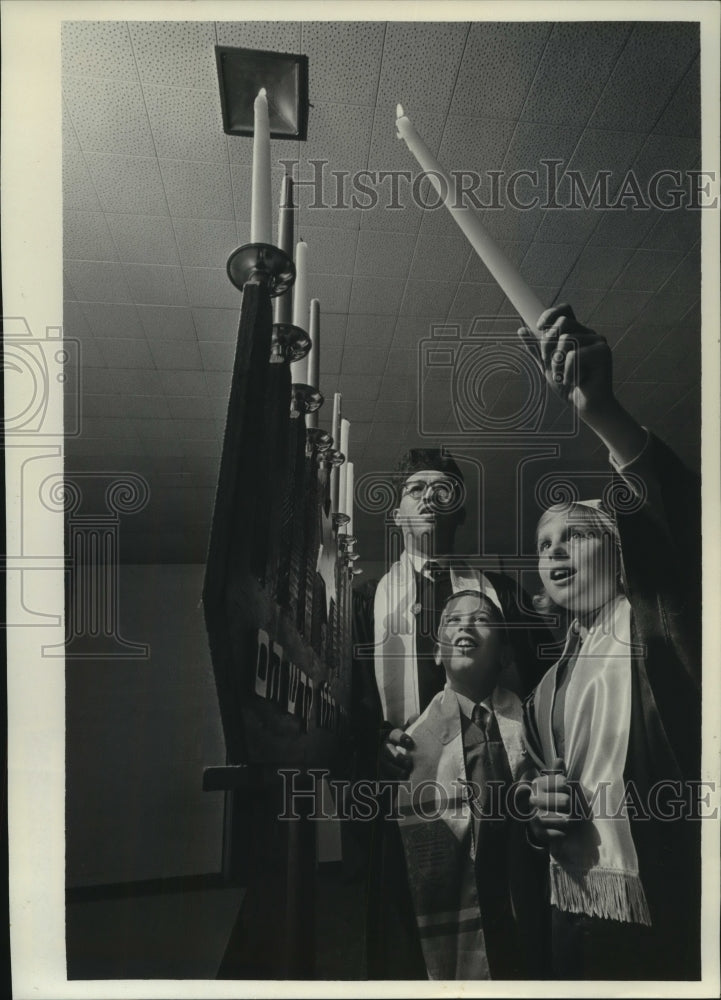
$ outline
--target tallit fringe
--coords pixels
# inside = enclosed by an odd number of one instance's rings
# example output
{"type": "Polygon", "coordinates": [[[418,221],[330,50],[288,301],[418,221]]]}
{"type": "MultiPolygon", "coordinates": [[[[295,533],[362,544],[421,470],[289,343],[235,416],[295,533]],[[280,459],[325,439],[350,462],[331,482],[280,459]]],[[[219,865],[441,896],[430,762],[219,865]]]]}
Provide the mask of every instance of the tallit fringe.
{"type": "Polygon", "coordinates": [[[550,863],[551,903],[564,911],[651,926],[652,922],[641,880],[637,874],[613,869],[593,869],[583,872],[566,871],[555,863],[550,863]]]}

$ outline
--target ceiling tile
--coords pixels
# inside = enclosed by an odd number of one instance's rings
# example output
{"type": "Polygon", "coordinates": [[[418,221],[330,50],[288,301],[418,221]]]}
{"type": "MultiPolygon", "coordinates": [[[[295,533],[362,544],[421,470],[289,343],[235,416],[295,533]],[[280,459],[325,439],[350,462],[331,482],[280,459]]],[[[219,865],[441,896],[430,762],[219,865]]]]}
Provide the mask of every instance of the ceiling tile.
{"type": "Polygon", "coordinates": [[[573,268],[564,285],[565,289],[605,289],[612,285],[628,261],[633,255],[634,251],[630,248],[591,246],[586,246],[580,252],[573,268]]]}
{"type": "Polygon", "coordinates": [[[151,442],[159,440],[166,440],[177,441],[179,437],[176,423],[173,419],[157,420],[138,418],[133,421],[135,432],[141,440],[151,442]]]}
{"type": "Polygon", "coordinates": [[[171,417],[178,419],[214,419],[214,409],[211,401],[207,395],[197,396],[184,396],[183,395],[166,397],[171,417]]]}
{"type": "Polygon", "coordinates": [[[192,313],[190,309],[172,306],[138,305],[138,312],[148,340],[195,340],[196,336],[192,313]]]}
{"type": "Polygon", "coordinates": [[[462,318],[466,319],[478,316],[493,317],[498,313],[504,298],[503,292],[497,284],[472,284],[460,283],[448,311],[448,317],[456,319],[462,318]]]}
{"type": "MultiPolygon", "coordinates": [[[[577,318],[583,322],[588,322],[590,317],[606,293],[605,289],[590,290],[586,289],[571,289],[564,286],[555,297],[551,304],[567,303],[571,305],[577,318]]],[[[628,321],[622,321],[618,325],[628,326],[628,321]]],[[[605,321],[607,325],[616,325],[609,321],[605,321]]]]}
{"type": "Polygon", "coordinates": [[[68,277],[79,300],[83,301],[132,302],[132,297],[120,266],[112,263],[92,261],[70,261],[66,262],[65,267],[68,277]]]}
{"type": "Polygon", "coordinates": [[[107,214],[106,218],[121,260],[129,263],[162,265],[172,265],[179,263],[178,255],[172,221],[167,217],[155,217],[151,216],[107,214]]]}
{"type": "Polygon", "coordinates": [[[636,210],[632,207],[616,210],[597,210],[598,224],[590,237],[589,243],[594,246],[615,246],[629,248],[639,247],[655,221],[654,215],[648,210],[636,210]]]}
{"type": "Polygon", "coordinates": [[[382,423],[396,421],[399,423],[403,421],[409,421],[415,418],[416,404],[414,400],[397,401],[393,400],[384,400],[380,399],[375,405],[374,420],[382,423]]]}
{"type": "MultiPolygon", "coordinates": [[[[543,286],[531,286],[538,299],[548,308],[558,300],[558,291],[557,287],[543,286]]],[[[507,316],[513,318],[518,317],[518,311],[515,305],[512,304],[505,296],[498,312],[499,318],[507,316]]]]}
{"type": "Polygon", "coordinates": [[[352,347],[362,346],[370,348],[390,347],[395,325],[395,317],[391,315],[385,316],[375,316],[349,315],[345,336],[345,345],[352,347]]]}
{"type": "Polygon", "coordinates": [[[221,444],[216,437],[212,439],[196,440],[181,440],[180,443],[181,454],[185,457],[200,456],[216,456],[220,459],[221,451],[221,444]]]}
{"type": "Polygon", "coordinates": [[[441,236],[421,230],[417,238],[409,276],[413,280],[431,279],[440,281],[455,282],[461,280],[466,269],[472,249],[463,233],[456,226],[456,232],[447,237],[441,236]]]}
{"type": "Polygon", "coordinates": [[[339,388],[344,400],[362,400],[377,399],[379,389],[381,382],[381,375],[358,375],[360,374],[349,375],[341,374],[339,381],[339,388]]]}
{"type": "Polygon", "coordinates": [[[314,272],[352,275],[355,261],[357,233],[348,231],[344,229],[329,229],[304,225],[297,236],[308,244],[308,258],[310,269],[314,272]]]}
{"type": "Polygon", "coordinates": [[[106,365],[113,368],[139,368],[143,369],[154,368],[155,364],[148,345],[144,340],[120,339],[107,339],[98,342],[99,347],[106,365]]]}
{"type": "Polygon", "coordinates": [[[415,317],[399,316],[395,325],[392,347],[394,349],[416,349],[420,341],[425,338],[434,337],[434,329],[445,326],[445,317],[436,316],[434,317],[415,317]]]}
{"type": "MultiPolygon", "coordinates": [[[[306,22],[302,24],[302,49],[309,59],[309,98],[312,105],[327,100],[329,93],[338,104],[357,105],[374,105],[377,91],[386,26],[379,22],[306,22]]],[[[354,110],[348,108],[349,121],[353,119],[354,110]]],[[[312,107],[310,121],[312,126],[313,114],[312,107]]]]}
{"type": "MultiPolygon", "coordinates": [[[[387,208],[382,201],[375,207],[357,212],[361,229],[381,230],[389,232],[415,234],[419,230],[423,216],[423,209],[412,200],[407,194],[399,203],[403,206],[399,208],[387,208]]],[[[345,216],[349,213],[341,213],[345,216]]]]}
{"type": "Polygon", "coordinates": [[[215,268],[187,268],[183,268],[188,296],[191,305],[195,307],[220,307],[240,310],[241,293],[230,281],[225,269],[215,268]]]}
{"type": "Polygon", "coordinates": [[[460,115],[516,118],[520,112],[550,32],[552,25],[543,23],[502,23],[482,22],[472,24],[461,62],[451,104],[451,113],[460,115]]]}
{"type": "Polygon", "coordinates": [[[207,371],[232,371],[235,352],[235,344],[227,341],[220,342],[202,341],[198,346],[202,360],[202,367],[207,371]]]}
{"type": "Polygon", "coordinates": [[[529,247],[520,268],[520,273],[531,285],[561,286],[571,270],[578,253],[578,247],[573,245],[534,243],[529,247]]]}
{"type": "Polygon", "coordinates": [[[319,299],[321,312],[321,316],[327,313],[344,313],[348,308],[348,304],[351,291],[351,276],[320,274],[311,272],[308,277],[308,284],[310,297],[319,299]]]}
{"type": "Polygon", "coordinates": [[[404,293],[404,281],[374,277],[353,277],[350,305],[350,312],[363,315],[374,314],[380,315],[397,314],[404,293]]]}
{"type": "Polygon", "coordinates": [[[629,36],[630,28],[629,24],[608,22],[568,23],[555,23],[520,115],[521,120],[559,124],[584,124],[593,110],[621,49],[629,36]],[[563,85],[559,86],[559,66],[563,66],[563,85]],[[567,58],[572,51],[573,59],[567,58]]]}
{"type": "Polygon", "coordinates": [[[680,262],[683,256],[683,252],[657,251],[640,249],[635,252],[615,283],[615,288],[623,289],[656,291],[668,278],[680,262]]]}
{"type": "Polygon", "coordinates": [[[116,153],[134,156],[153,156],[155,152],[143,95],[139,82],[133,81],[102,79],[70,75],[64,77],[63,92],[79,143],[84,152],[116,153]]]}
{"type": "Polygon", "coordinates": [[[343,313],[336,314],[324,311],[321,303],[320,325],[322,341],[323,345],[338,347],[344,346],[346,327],[348,317],[343,313]]]}
{"type": "Polygon", "coordinates": [[[359,231],[357,254],[355,262],[355,274],[360,275],[371,276],[375,275],[393,279],[405,279],[408,273],[414,250],[414,240],[403,233],[386,233],[368,229],[359,231]]]}
{"type": "Polygon", "coordinates": [[[212,418],[204,419],[191,417],[187,414],[186,417],[173,420],[179,438],[189,440],[203,440],[216,439],[217,433],[215,422],[212,418]]]}
{"type": "MultiPolygon", "coordinates": [[[[129,438],[133,442],[137,441],[135,430],[132,425],[133,421],[120,417],[94,416],[86,416],[83,423],[83,434],[89,438],[110,437],[116,440],[122,438],[129,438]]],[[[127,445],[132,448],[132,444],[127,445]]]]}
{"type": "Polygon", "coordinates": [[[101,206],[89,171],[82,153],[64,152],[62,159],[62,172],[63,206],[66,211],[79,211],[100,212],[101,206]]]}
{"type": "Polygon", "coordinates": [[[209,396],[213,399],[225,400],[227,410],[227,402],[229,397],[231,384],[231,372],[205,372],[205,379],[209,396]]]}
{"type": "Polygon", "coordinates": [[[336,198],[336,181],[330,172],[346,170],[352,174],[365,167],[373,124],[373,108],[359,106],[351,107],[341,104],[319,102],[310,109],[307,142],[302,153],[307,161],[321,159],[327,162],[328,185],[325,199],[331,204],[336,198]]]}
{"type": "Polygon", "coordinates": [[[323,346],[321,351],[319,367],[321,374],[332,374],[336,375],[340,373],[343,354],[343,348],[339,347],[323,346]]]}
{"type": "Polygon", "coordinates": [[[149,344],[154,361],[159,370],[185,370],[200,371],[203,366],[196,342],[179,340],[167,341],[152,339],[149,344]]]}
{"type": "Polygon", "coordinates": [[[217,75],[214,49],[215,43],[215,28],[213,22],[187,21],[130,21],[129,28],[140,77],[144,85],[190,87],[213,90],[217,85],[217,75]]]}
{"type": "Polygon", "coordinates": [[[180,267],[143,264],[124,264],[124,271],[133,300],[139,303],[162,305],[183,305],[188,302],[184,281],[183,272],[180,267]]]}
{"type": "MultiPolygon", "coordinates": [[[[647,200],[653,202],[653,192],[646,193],[651,180],[659,170],[677,170],[682,173],[696,164],[700,151],[699,138],[676,136],[666,136],[653,134],[648,136],[633,165],[635,175],[647,200]]],[[[665,199],[665,188],[660,186],[659,192],[665,199]]]]}
{"type": "Polygon", "coordinates": [[[659,250],[687,250],[700,239],[701,221],[701,212],[697,210],[679,209],[680,210],[660,212],[656,222],[644,239],[643,244],[644,248],[659,250]]]}
{"type": "Polygon", "coordinates": [[[84,373],[83,380],[84,389],[89,393],[102,393],[107,395],[118,394],[124,396],[128,395],[142,397],[161,396],[162,391],[159,373],[154,369],[143,370],[136,369],[132,370],[96,370],[90,379],[84,373]]]}
{"type": "Polygon", "coordinates": [[[341,370],[344,375],[365,374],[382,374],[384,370],[388,353],[385,349],[371,349],[363,347],[356,348],[345,346],[343,353],[341,370]]]}
{"type": "Polygon", "coordinates": [[[188,218],[211,219],[228,219],[234,217],[233,197],[228,162],[209,163],[169,160],[160,160],[160,167],[170,215],[188,218]]]}
{"type": "Polygon", "coordinates": [[[409,348],[403,349],[393,348],[388,354],[384,370],[384,374],[394,375],[399,374],[403,375],[417,372],[418,366],[419,353],[418,349],[409,348]]]}
{"type": "Polygon", "coordinates": [[[99,339],[107,338],[122,339],[145,339],[145,334],[135,305],[131,303],[101,303],[83,302],[82,307],[83,313],[94,336],[99,339]]]}
{"type": "Polygon", "coordinates": [[[589,317],[591,323],[605,323],[611,325],[618,325],[629,324],[637,318],[651,297],[652,293],[643,291],[631,291],[613,288],[605,296],[589,317]]]}
{"type": "Polygon", "coordinates": [[[700,84],[700,60],[698,56],[692,64],[661,115],[655,126],[654,131],[663,135],[699,137],[701,121],[700,84]]]}
{"type": "Polygon", "coordinates": [[[198,341],[226,341],[235,344],[237,339],[239,323],[239,309],[194,308],[192,312],[198,341]]]}
{"type": "Polygon", "coordinates": [[[699,38],[698,24],[677,22],[649,23],[637,22],[621,54],[605,87],[589,123],[594,128],[613,128],[622,120],[625,128],[643,131],[658,118],[698,50],[699,38]]]}
{"type": "Polygon", "coordinates": [[[79,356],[79,363],[83,372],[89,368],[103,368],[107,365],[100,352],[99,343],[90,336],[80,342],[77,348],[79,356]]]}
{"type": "Polygon", "coordinates": [[[219,45],[282,52],[300,52],[301,40],[301,23],[292,21],[273,21],[267,22],[257,21],[218,21],[215,26],[219,45]]]}
{"type": "Polygon", "coordinates": [[[431,312],[436,311],[445,314],[453,301],[456,288],[455,283],[439,281],[432,281],[427,280],[408,280],[405,290],[400,310],[400,315],[415,316],[426,316],[431,312]]]}
{"type": "Polygon", "coordinates": [[[138,75],[127,24],[122,21],[63,21],[61,29],[63,70],[85,77],[103,77],[122,80],[138,80],[138,75]]]}
{"type": "MultiPolygon", "coordinates": [[[[208,388],[204,373],[199,371],[186,372],[178,371],[159,371],[159,377],[163,392],[167,397],[176,396],[202,396],[207,394],[208,388]]],[[[230,376],[224,376],[225,381],[223,391],[226,402],[230,386],[230,376]]]]}
{"type": "Polygon", "coordinates": [[[144,92],[146,105],[157,156],[162,159],[212,161],[225,160],[227,156],[227,146],[223,128],[219,90],[217,86],[212,90],[196,90],[185,88],[146,86],[144,92]]]}
{"type": "MultiPolygon", "coordinates": [[[[143,386],[139,385],[134,392],[129,392],[121,395],[101,394],[103,395],[88,394],[83,401],[84,413],[88,415],[124,417],[128,419],[145,418],[150,420],[163,422],[169,419],[171,414],[166,402],[161,396],[151,395],[137,395],[143,391],[143,386]]],[[[125,375],[129,373],[114,371],[113,376],[125,375]]]]}
{"type": "Polygon", "coordinates": [[[174,218],[173,223],[181,264],[185,267],[191,266],[204,267],[225,267],[229,256],[239,246],[234,220],[218,220],[174,218]]]}
{"type": "Polygon", "coordinates": [[[470,28],[467,23],[446,23],[398,22],[387,24],[377,99],[377,103],[402,104],[411,114],[414,104],[439,117],[447,113],[453,91],[457,69],[470,28]]]}
{"type": "Polygon", "coordinates": [[[157,160],[148,158],[135,158],[92,153],[85,156],[90,173],[103,209],[108,212],[167,216],[168,210],[161,176],[157,160]]]}
{"type": "Polygon", "coordinates": [[[65,259],[117,261],[118,257],[105,217],[100,213],[65,211],[63,218],[63,254],[65,259]]]}
{"type": "Polygon", "coordinates": [[[378,394],[378,399],[409,401],[416,400],[418,396],[418,379],[417,374],[409,375],[392,375],[388,374],[383,376],[378,394]]]}

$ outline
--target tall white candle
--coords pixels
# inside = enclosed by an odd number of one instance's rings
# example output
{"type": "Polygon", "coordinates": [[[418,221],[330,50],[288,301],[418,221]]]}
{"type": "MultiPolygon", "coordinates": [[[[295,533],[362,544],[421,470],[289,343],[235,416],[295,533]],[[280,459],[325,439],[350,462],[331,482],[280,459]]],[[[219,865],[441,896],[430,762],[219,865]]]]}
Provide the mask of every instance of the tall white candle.
{"type": "Polygon", "coordinates": [[[347,463],[346,484],[346,512],[349,516],[350,520],[347,526],[347,531],[348,535],[353,536],[354,496],[354,462],[347,463]]]}
{"type": "Polygon", "coordinates": [[[478,217],[470,208],[457,205],[453,182],[442,166],[432,155],[399,104],[397,108],[396,125],[399,137],[403,139],[423,170],[428,174],[429,180],[437,192],[444,200],[446,206],[462,231],[528,327],[535,332],[538,318],[545,308],[535,294],[527,285],[516,268],[508,259],[495,241],[483,226],[478,217]]]}
{"type": "Polygon", "coordinates": [[[346,505],[347,495],[347,475],[350,422],[342,417],[340,427],[340,450],[346,459],[340,467],[339,494],[339,512],[343,513],[347,513],[346,505]]]}
{"type": "Polygon", "coordinates": [[[272,239],[272,223],[271,218],[272,210],[270,154],[270,130],[266,91],[263,87],[259,92],[254,103],[254,128],[251,207],[251,229],[250,242],[271,244],[272,239]]]}
{"type": "MultiPolygon", "coordinates": [[[[294,242],[293,180],[288,175],[284,175],[282,182],[278,222],[278,229],[277,246],[282,250],[292,259],[294,242]]],[[[292,289],[288,288],[287,292],[273,299],[274,323],[288,325],[292,324],[292,289]]]]}
{"type": "Polygon", "coordinates": [[[308,290],[308,245],[303,241],[298,241],[296,248],[295,262],[296,268],[296,278],[294,286],[293,309],[293,324],[301,328],[307,332],[309,303],[308,290]]]}
{"type": "MultiPolygon", "coordinates": [[[[319,389],[320,334],[320,308],[318,299],[312,299],[310,305],[310,313],[309,332],[312,343],[311,350],[308,358],[307,383],[315,389],[319,389]]],[[[318,428],[318,410],[308,414],[306,418],[306,426],[310,428],[318,428]]]]}
{"type": "MultiPolygon", "coordinates": [[[[332,425],[332,432],[333,445],[334,450],[339,450],[340,444],[341,404],[341,394],[337,392],[334,395],[332,425]]],[[[331,470],[330,484],[331,490],[331,510],[335,513],[339,511],[339,470],[338,466],[333,466],[331,470]]]]}
{"type": "MultiPolygon", "coordinates": [[[[296,266],[296,277],[293,295],[293,312],[292,321],[294,325],[308,332],[308,298],[307,259],[308,245],[303,241],[298,241],[296,248],[295,262],[296,266]]],[[[307,383],[308,355],[306,357],[291,365],[291,378],[293,383],[307,383]]]]}

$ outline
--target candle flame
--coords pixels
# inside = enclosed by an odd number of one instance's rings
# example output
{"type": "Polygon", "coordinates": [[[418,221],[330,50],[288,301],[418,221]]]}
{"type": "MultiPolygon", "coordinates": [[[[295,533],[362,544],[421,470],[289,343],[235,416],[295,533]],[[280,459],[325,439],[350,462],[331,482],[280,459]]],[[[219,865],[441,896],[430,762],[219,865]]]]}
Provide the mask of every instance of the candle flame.
{"type": "Polygon", "coordinates": [[[400,103],[398,103],[397,106],[396,110],[396,114],[397,118],[402,118],[405,114],[404,109],[400,103]]]}

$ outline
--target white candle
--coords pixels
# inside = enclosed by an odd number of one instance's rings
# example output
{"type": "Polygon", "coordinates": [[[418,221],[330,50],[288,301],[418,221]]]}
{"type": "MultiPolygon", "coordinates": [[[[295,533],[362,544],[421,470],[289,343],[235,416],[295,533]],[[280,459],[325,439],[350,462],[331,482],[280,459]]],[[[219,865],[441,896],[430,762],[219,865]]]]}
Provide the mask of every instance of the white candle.
{"type": "MultiPolygon", "coordinates": [[[[332,424],[332,432],[333,446],[334,450],[339,450],[340,440],[341,408],[341,394],[336,392],[334,395],[332,424]]],[[[333,466],[331,470],[330,487],[331,485],[331,510],[335,513],[339,511],[339,471],[338,466],[333,466]]]]}
{"type": "Polygon", "coordinates": [[[254,127],[251,206],[251,231],[250,242],[270,244],[272,237],[272,228],[271,215],[272,211],[270,155],[270,131],[266,91],[263,87],[254,101],[254,127]]]}
{"type": "Polygon", "coordinates": [[[349,516],[350,520],[347,526],[347,532],[351,537],[353,533],[354,493],[354,463],[347,463],[346,484],[346,512],[349,516]]]}
{"type": "Polygon", "coordinates": [[[423,170],[428,173],[429,180],[439,195],[444,198],[446,206],[462,231],[528,327],[535,332],[538,318],[545,308],[535,294],[527,285],[517,270],[483,226],[475,213],[469,208],[456,205],[455,191],[453,182],[439,162],[432,155],[399,104],[397,108],[397,118],[396,125],[399,137],[403,139],[423,170]]]}
{"type": "MultiPolygon", "coordinates": [[[[293,179],[287,175],[283,176],[281,191],[278,224],[277,246],[292,259],[294,240],[293,179]]],[[[273,299],[274,323],[288,325],[292,324],[292,289],[289,288],[284,294],[273,299]]]]}
{"type": "Polygon", "coordinates": [[[309,303],[308,294],[308,262],[307,258],[308,246],[304,241],[299,241],[296,247],[295,263],[296,267],[296,278],[294,286],[293,307],[293,324],[301,328],[307,332],[309,303]]]}
{"type": "MultiPolygon", "coordinates": [[[[315,389],[319,388],[320,333],[320,320],[319,299],[312,299],[310,305],[310,313],[309,332],[312,344],[310,353],[308,357],[307,383],[315,389]]],[[[306,426],[310,428],[318,428],[318,410],[308,413],[306,419],[306,426]]]]}
{"type": "Polygon", "coordinates": [[[349,433],[350,425],[349,421],[343,418],[340,425],[340,450],[346,459],[340,467],[339,494],[339,512],[343,513],[347,513],[346,503],[347,501],[347,471],[348,463],[349,433]]]}

